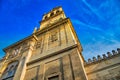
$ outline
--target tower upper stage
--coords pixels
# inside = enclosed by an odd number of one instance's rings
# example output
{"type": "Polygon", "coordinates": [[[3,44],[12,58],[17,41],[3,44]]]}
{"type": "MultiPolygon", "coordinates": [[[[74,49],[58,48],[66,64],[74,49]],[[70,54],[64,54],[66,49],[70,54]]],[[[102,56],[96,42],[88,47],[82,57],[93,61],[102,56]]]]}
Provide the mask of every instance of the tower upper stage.
{"type": "Polygon", "coordinates": [[[66,18],[66,17],[62,8],[63,7],[57,7],[51,10],[51,11],[46,14],[44,14],[41,22],[40,23],[40,30],[41,30],[51,25],[56,23],[61,20],[66,18]]]}

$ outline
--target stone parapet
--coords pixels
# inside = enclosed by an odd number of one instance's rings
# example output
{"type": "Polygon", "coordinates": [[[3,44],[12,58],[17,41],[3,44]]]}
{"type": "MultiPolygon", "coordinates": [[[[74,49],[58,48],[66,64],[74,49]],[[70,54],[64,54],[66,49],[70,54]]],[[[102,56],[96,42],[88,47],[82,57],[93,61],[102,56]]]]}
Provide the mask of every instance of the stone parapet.
{"type": "Polygon", "coordinates": [[[102,61],[110,59],[116,56],[119,56],[120,54],[120,48],[117,48],[117,51],[113,50],[112,49],[112,54],[111,52],[107,52],[107,54],[102,54],[102,57],[101,55],[97,55],[97,57],[93,57],[92,60],[90,57],[87,62],[86,60],[84,64],[85,66],[90,65],[101,62],[102,61]]]}

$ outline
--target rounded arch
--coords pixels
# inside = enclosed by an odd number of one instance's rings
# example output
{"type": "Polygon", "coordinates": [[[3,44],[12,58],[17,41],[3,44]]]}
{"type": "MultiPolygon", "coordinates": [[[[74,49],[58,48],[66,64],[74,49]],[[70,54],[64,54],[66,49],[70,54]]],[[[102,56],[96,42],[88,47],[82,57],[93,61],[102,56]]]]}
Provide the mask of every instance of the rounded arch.
{"type": "Polygon", "coordinates": [[[54,12],[53,12],[49,15],[52,16],[54,15],[54,12]]]}
{"type": "Polygon", "coordinates": [[[15,63],[19,64],[19,61],[17,60],[13,60],[11,61],[6,65],[11,65],[9,64],[15,63]]]}
{"type": "Polygon", "coordinates": [[[45,19],[49,18],[48,17],[47,14],[44,18],[45,19]]]}
{"type": "Polygon", "coordinates": [[[61,11],[57,10],[56,13],[59,13],[61,11]]]}
{"type": "Polygon", "coordinates": [[[11,65],[9,69],[9,71],[13,70],[15,66],[13,65],[11,65]]]}

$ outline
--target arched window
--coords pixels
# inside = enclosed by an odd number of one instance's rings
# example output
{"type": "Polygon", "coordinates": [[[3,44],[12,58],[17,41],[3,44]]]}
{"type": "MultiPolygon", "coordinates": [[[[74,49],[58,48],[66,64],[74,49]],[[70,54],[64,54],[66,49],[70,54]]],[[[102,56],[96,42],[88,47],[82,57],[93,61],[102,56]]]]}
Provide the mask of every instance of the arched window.
{"type": "Polygon", "coordinates": [[[53,11],[50,15],[51,16],[55,15],[54,14],[53,11]]]}
{"type": "Polygon", "coordinates": [[[46,15],[44,19],[47,19],[48,17],[46,15]]]}
{"type": "Polygon", "coordinates": [[[59,13],[61,11],[57,10],[56,13],[59,13]]]}
{"type": "Polygon", "coordinates": [[[14,65],[10,66],[10,67],[8,71],[7,77],[10,77],[14,75],[14,65]]]}
{"type": "Polygon", "coordinates": [[[9,69],[9,71],[12,71],[14,69],[14,65],[11,65],[9,69]]]}
{"type": "Polygon", "coordinates": [[[8,65],[6,69],[4,71],[2,75],[2,80],[4,80],[8,79],[12,80],[16,71],[18,65],[18,61],[14,61],[16,62],[13,62],[9,64],[8,65]]]}

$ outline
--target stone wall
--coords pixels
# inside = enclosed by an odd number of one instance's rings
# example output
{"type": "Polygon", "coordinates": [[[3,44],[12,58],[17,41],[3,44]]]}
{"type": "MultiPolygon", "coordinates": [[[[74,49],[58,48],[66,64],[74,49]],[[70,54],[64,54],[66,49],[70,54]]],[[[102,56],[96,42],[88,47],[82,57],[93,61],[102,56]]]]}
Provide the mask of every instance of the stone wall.
{"type": "Polygon", "coordinates": [[[107,57],[104,53],[102,58],[99,54],[96,59],[94,56],[93,59],[88,59],[88,62],[85,63],[85,69],[89,80],[119,80],[120,78],[120,48],[118,48],[116,53],[115,49],[114,51],[113,49],[112,52],[113,53],[107,52],[107,57]]]}
{"type": "Polygon", "coordinates": [[[56,77],[60,79],[58,80],[84,80],[82,79],[86,80],[83,69],[83,66],[81,65],[82,63],[80,59],[80,55],[77,48],[73,49],[72,49],[68,51],[64,52],[61,53],[43,60],[39,61],[35,63],[28,64],[26,73],[24,80],[30,80],[34,79],[43,80],[50,80],[48,79],[54,77],[58,76],[56,77]]]}

